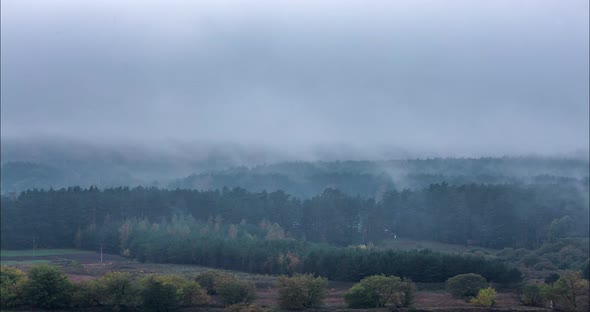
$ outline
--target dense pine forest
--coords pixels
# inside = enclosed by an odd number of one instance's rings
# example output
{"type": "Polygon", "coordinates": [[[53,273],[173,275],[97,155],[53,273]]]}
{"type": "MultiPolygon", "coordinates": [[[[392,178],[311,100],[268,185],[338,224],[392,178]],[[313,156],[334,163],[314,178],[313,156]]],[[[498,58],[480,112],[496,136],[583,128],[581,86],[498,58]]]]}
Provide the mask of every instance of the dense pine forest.
{"type": "Polygon", "coordinates": [[[18,195],[2,197],[2,246],[6,248],[29,248],[33,238],[38,237],[35,243],[45,247],[72,247],[75,232],[92,225],[106,225],[123,221],[130,218],[145,218],[150,222],[159,222],[174,215],[188,215],[200,220],[219,217],[226,222],[256,224],[264,220],[280,225],[288,237],[300,240],[345,246],[353,244],[376,243],[384,239],[394,237],[429,240],[457,244],[470,244],[493,248],[514,247],[536,248],[553,235],[568,237],[586,237],[588,232],[588,199],[583,190],[587,185],[562,183],[556,184],[512,184],[492,185],[472,184],[455,186],[444,183],[431,185],[423,190],[386,191],[380,200],[351,196],[335,189],[327,189],[321,194],[308,199],[299,199],[281,191],[270,192],[250,192],[240,188],[205,191],[180,189],[170,190],[151,188],[114,188],[101,190],[95,187],[84,189],[77,187],[55,190],[29,190],[18,195]],[[551,233],[551,227],[563,219],[569,223],[561,232],[551,233]]]}
{"type": "Polygon", "coordinates": [[[408,277],[421,282],[441,282],[460,273],[478,273],[491,281],[510,283],[521,280],[521,273],[499,259],[488,259],[480,255],[454,255],[423,251],[402,252],[378,248],[381,241],[399,238],[436,241],[455,244],[496,248],[538,248],[547,242],[588,237],[588,196],[583,191],[588,182],[568,181],[564,183],[446,184],[432,184],[425,188],[385,191],[379,200],[351,195],[328,187],[320,195],[301,199],[281,191],[267,192],[253,192],[239,188],[204,191],[184,189],[132,188],[124,187],[103,189],[74,187],[44,190],[33,190],[2,196],[2,248],[79,248],[95,250],[99,248],[143,261],[195,264],[269,274],[315,273],[336,280],[355,281],[374,274],[388,274],[408,277]]]}

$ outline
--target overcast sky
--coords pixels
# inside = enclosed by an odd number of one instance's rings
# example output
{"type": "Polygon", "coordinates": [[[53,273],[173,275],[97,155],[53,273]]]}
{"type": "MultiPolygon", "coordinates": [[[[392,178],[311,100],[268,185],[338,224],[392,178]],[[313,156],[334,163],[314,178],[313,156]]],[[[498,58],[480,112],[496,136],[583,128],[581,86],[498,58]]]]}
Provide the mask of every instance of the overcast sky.
{"type": "Polygon", "coordinates": [[[180,142],[234,142],[295,149],[312,146],[346,145],[368,150],[391,147],[453,155],[523,154],[528,153],[555,154],[589,150],[589,9],[587,0],[401,1],[250,1],[85,1],[1,0],[1,117],[2,137],[65,137],[91,141],[180,142]]]}

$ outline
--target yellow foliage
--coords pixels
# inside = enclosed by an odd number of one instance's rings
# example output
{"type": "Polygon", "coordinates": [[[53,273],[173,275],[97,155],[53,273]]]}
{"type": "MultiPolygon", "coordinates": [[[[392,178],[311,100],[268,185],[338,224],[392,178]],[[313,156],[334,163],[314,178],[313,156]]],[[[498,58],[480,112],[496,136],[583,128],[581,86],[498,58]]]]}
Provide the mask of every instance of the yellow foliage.
{"type": "Polygon", "coordinates": [[[478,294],[477,297],[471,299],[471,303],[477,306],[488,307],[492,307],[495,303],[496,292],[493,288],[489,287],[487,288],[481,289],[478,294]]]}

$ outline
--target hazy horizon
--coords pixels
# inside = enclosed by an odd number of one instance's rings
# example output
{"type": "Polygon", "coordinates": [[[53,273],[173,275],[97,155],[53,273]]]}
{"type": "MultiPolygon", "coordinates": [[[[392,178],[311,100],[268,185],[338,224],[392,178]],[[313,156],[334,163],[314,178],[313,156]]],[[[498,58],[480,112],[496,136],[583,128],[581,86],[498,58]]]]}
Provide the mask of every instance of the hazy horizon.
{"type": "Polygon", "coordinates": [[[99,2],[53,1],[2,1],[1,56],[1,126],[3,142],[66,142],[107,147],[126,146],[188,156],[212,146],[228,146],[275,154],[284,159],[372,159],[432,157],[524,156],[528,155],[589,157],[589,94],[588,1],[496,1],[492,2],[452,1],[376,1],[368,3],[349,1],[300,1],[124,2],[108,0],[99,2]]]}

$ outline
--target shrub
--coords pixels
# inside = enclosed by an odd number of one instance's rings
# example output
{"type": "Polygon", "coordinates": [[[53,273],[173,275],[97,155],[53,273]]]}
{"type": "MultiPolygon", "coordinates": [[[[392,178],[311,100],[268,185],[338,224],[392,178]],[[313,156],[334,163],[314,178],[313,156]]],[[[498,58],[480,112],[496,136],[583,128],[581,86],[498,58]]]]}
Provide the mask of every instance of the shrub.
{"type": "Polygon", "coordinates": [[[91,281],[83,282],[76,284],[74,284],[74,288],[72,296],[72,306],[78,308],[82,308],[102,305],[104,301],[104,297],[105,293],[104,288],[101,283],[95,280],[91,281]]]}
{"type": "Polygon", "coordinates": [[[28,302],[35,306],[49,309],[62,308],[68,306],[71,301],[73,287],[72,285],[65,275],[55,267],[47,265],[39,265],[31,268],[28,273],[28,279],[23,286],[23,293],[28,302]]]}
{"type": "Polygon", "coordinates": [[[415,300],[416,286],[410,279],[406,279],[404,278],[400,284],[398,290],[399,288],[399,296],[395,298],[399,301],[395,303],[397,306],[406,307],[412,306],[415,300]]]}
{"type": "Polygon", "coordinates": [[[176,288],[174,285],[162,282],[161,279],[154,276],[150,276],[143,281],[143,288],[141,293],[142,299],[142,310],[144,311],[165,312],[174,311],[178,308],[176,288]]]}
{"type": "Polygon", "coordinates": [[[389,303],[393,303],[396,307],[409,306],[413,300],[415,289],[414,284],[408,280],[403,280],[395,276],[376,275],[365,278],[351,288],[345,295],[345,300],[348,306],[352,308],[364,308],[383,307],[389,303]]]}
{"type": "Polygon", "coordinates": [[[236,279],[232,278],[233,279],[225,279],[221,281],[216,286],[216,291],[219,295],[223,303],[227,305],[231,305],[241,303],[249,303],[253,301],[255,297],[255,288],[253,284],[249,282],[236,279]]]}
{"type": "Polygon", "coordinates": [[[209,295],[217,295],[216,286],[218,284],[224,280],[230,280],[235,278],[232,275],[218,271],[214,271],[210,270],[202,273],[198,275],[195,279],[197,283],[203,287],[209,295]]]}
{"type": "Polygon", "coordinates": [[[370,308],[376,306],[375,302],[372,297],[372,293],[370,289],[358,283],[351,287],[344,297],[346,304],[351,308],[370,308]]]}
{"type": "Polygon", "coordinates": [[[20,288],[25,279],[25,274],[21,271],[15,268],[4,266],[0,266],[0,307],[5,309],[15,307],[19,302],[19,294],[20,288]]]}
{"type": "Polygon", "coordinates": [[[489,307],[493,306],[495,303],[496,292],[493,288],[489,287],[486,288],[482,289],[478,292],[478,293],[477,297],[471,299],[470,302],[476,306],[489,307]]]}
{"type": "Polygon", "coordinates": [[[137,281],[132,278],[130,274],[121,272],[109,272],[98,281],[100,287],[104,293],[104,299],[105,303],[112,305],[116,308],[123,307],[136,307],[141,301],[140,286],[137,281]]]}
{"type": "Polygon", "coordinates": [[[446,287],[448,292],[455,297],[459,298],[472,297],[477,295],[480,289],[487,287],[487,282],[485,278],[477,274],[469,273],[467,274],[460,274],[448,279],[446,283],[446,287]]]}
{"type": "Polygon", "coordinates": [[[319,277],[315,278],[312,274],[299,275],[299,274],[292,277],[283,276],[279,278],[279,305],[285,309],[305,309],[320,306],[326,294],[326,289],[327,279],[319,277]]]}
{"type": "Polygon", "coordinates": [[[532,285],[527,285],[525,288],[520,291],[519,292],[519,300],[523,305],[528,306],[542,306],[543,303],[541,293],[541,289],[538,285],[530,284],[532,285]]]}
{"type": "Polygon", "coordinates": [[[186,306],[203,305],[209,302],[209,298],[205,291],[197,282],[193,281],[189,281],[179,276],[171,275],[162,275],[160,276],[154,276],[153,278],[165,285],[170,285],[175,288],[176,296],[176,302],[178,306],[186,306]]]}

